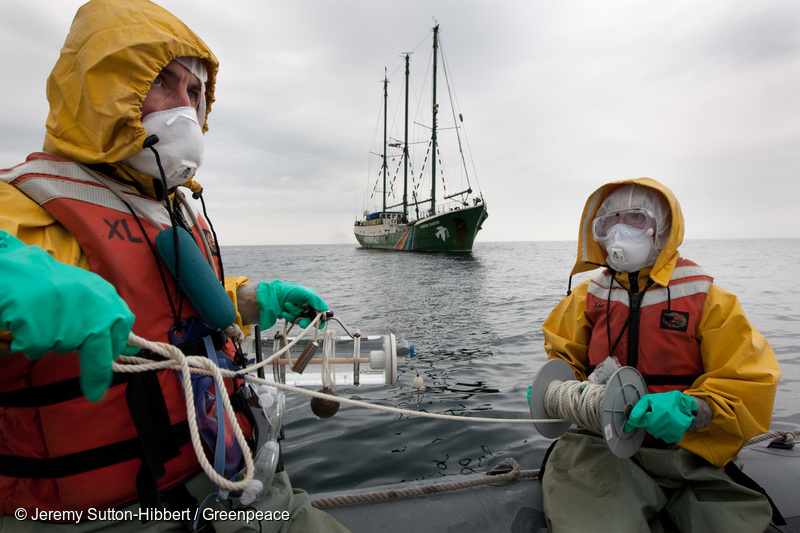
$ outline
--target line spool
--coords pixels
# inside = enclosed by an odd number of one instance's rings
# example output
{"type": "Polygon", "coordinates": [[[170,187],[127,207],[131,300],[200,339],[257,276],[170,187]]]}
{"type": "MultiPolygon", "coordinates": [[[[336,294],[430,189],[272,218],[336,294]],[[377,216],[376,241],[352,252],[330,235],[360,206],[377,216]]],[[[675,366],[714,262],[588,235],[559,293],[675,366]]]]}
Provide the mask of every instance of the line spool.
{"type": "MultiPolygon", "coordinates": [[[[605,385],[602,399],[601,428],[587,428],[600,432],[612,453],[621,458],[629,458],[639,449],[646,433],[644,429],[638,428],[629,433],[625,431],[624,427],[631,409],[647,391],[645,380],[636,369],[631,367],[622,367],[609,378],[605,385]]],[[[560,386],[562,382],[575,382],[575,373],[569,364],[559,359],[551,359],[541,368],[533,382],[530,398],[530,414],[533,419],[541,419],[560,420],[550,415],[548,411],[545,397],[550,386],[560,386]]],[[[561,436],[574,423],[573,419],[550,422],[538,422],[534,424],[538,432],[544,437],[553,439],[561,436]]],[[[604,385],[592,385],[587,382],[587,386],[602,387],[604,385]]]]}

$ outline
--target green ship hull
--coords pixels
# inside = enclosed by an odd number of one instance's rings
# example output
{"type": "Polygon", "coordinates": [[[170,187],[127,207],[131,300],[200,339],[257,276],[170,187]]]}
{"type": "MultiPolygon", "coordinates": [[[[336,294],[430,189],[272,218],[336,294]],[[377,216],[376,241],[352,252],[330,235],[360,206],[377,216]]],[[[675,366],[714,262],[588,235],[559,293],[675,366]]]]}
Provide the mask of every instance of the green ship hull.
{"type": "Polygon", "coordinates": [[[423,252],[470,252],[477,234],[488,215],[485,203],[481,202],[476,205],[452,210],[421,219],[409,224],[403,222],[393,213],[382,213],[382,217],[374,220],[357,222],[354,228],[354,234],[362,247],[380,249],[423,252]]]}

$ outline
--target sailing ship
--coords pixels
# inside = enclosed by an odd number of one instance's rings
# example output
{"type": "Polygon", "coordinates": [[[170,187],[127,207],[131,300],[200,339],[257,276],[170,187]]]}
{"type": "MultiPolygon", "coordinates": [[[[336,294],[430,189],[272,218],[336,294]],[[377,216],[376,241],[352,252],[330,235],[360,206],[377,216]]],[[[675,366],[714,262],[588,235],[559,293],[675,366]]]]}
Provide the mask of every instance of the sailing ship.
{"type": "MultiPolygon", "coordinates": [[[[455,132],[463,186],[456,192],[449,192],[440,152],[439,103],[437,97],[438,60],[440,56],[439,29],[438,23],[433,29],[431,125],[427,129],[430,133],[426,141],[425,155],[419,181],[414,179],[410,158],[409,125],[409,101],[410,53],[405,53],[405,113],[404,138],[390,143],[387,131],[388,115],[388,75],[383,78],[383,140],[380,177],[373,190],[380,193],[381,204],[363,212],[363,218],[354,223],[354,235],[362,247],[393,250],[427,252],[470,252],[477,234],[488,215],[486,204],[481,193],[473,190],[464,155],[459,122],[463,121],[462,115],[452,111],[455,126],[447,129],[455,132]],[[423,175],[430,176],[430,193],[428,198],[419,198],[423,175]],[[402,193],[393,189],[402,168],[402,193]],[[389,160],[398,162],[394,178],[390,178],[389,160]],[[399,152],[392,156],[387,152],[391,149],[399,152]],[[429,173],[424,167],[429,164],[429,173]]],[[[450,104],[455,110],[451,95],[450,104]]],[[[447,76],[447,68],[442,70],[447,76]]]]}

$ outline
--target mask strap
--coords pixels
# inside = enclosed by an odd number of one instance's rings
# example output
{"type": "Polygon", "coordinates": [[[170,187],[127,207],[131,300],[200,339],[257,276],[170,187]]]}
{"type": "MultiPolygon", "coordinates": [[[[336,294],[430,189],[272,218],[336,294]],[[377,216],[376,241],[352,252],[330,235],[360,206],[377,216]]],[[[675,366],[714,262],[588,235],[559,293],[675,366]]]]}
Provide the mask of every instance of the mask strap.
{"type": "Polygon", "coordinates": [[[142,149],[149,148],[155,157],[163,188],[165,206],[169,215],[172,226],[174,248],[176,285],[175,286],[178,299],[178,308],[174,326],[178,332],[182,330],[182,323],[180,319],[182,309],[183,297],[183,293],[180,282],[180,260],[177,230],[178,223],[173,208],[170,204],[166,176],[162,165],[160,156],[154,145],[159,142],[158,135],[152,134],[145,138],[142,149]]]}

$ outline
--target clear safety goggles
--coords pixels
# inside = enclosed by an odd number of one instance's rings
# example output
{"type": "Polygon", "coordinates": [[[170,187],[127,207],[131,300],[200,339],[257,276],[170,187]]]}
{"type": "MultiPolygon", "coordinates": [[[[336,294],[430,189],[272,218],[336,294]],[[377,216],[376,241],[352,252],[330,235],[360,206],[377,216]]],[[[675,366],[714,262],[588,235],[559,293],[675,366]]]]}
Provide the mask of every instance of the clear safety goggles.
{"type": "Polygon", "coordinates": [[[596,217],[592,223],[592,234],[595,240],[599,242],[608,239],[612,232],[612,228],[618,225],[623,225],[627,227],[630,235],[633,236],[641,234],[645,232],[649,229],[653,229],[653,233],[656,234],[656,220],[654,214],[649,210],[638,208],[629,209],[614,211],[606,215],[596,217]]]}

